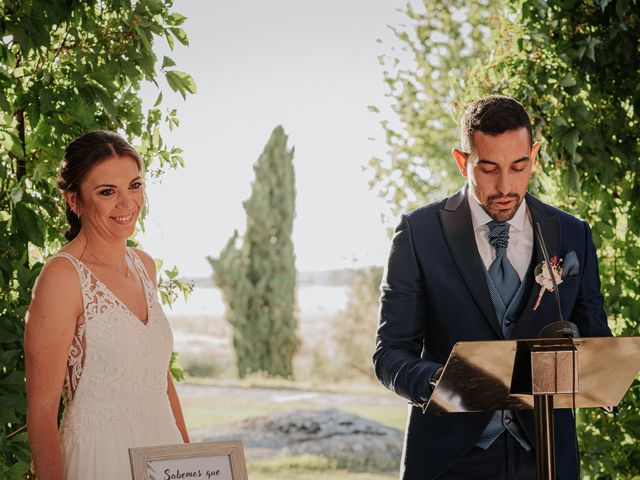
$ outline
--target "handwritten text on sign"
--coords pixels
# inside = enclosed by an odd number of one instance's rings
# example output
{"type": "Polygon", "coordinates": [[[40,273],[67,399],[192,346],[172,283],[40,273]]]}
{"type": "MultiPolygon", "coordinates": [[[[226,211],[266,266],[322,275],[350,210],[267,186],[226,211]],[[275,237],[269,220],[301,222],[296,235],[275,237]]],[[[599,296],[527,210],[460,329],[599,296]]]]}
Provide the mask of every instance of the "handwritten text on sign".
{"type": "Polygon", "coordinates": [[[149,461],[147,465],[149,476],[151,480],[188,480],[192,479],[209,480],[233,480],[232,471],[229,456],[224,455],[222,456],[200,457],[178,459],[149,461]]]}

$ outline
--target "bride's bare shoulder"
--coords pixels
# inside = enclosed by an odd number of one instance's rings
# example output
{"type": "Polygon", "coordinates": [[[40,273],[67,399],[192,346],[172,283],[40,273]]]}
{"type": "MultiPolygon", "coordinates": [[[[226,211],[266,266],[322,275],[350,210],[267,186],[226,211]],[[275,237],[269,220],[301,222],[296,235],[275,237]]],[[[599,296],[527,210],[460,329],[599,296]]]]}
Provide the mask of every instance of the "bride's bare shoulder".
{"type": "Polygon", "coordinates": [[[81,300],[81,291],[80,278],[72,260],[62,255],[56,255],[47,261],[43,267],[33,289],[32,302],[37,300],[46,302],[55,299],[60,303],[76,303],[72,300],[81,300]]]}
{"type": "Polygon", "coordinates": [[[62,256],[54,256],[44,266],[40,273],[32,292],[32,298],[25,319],[25,350],[33,363],[35,356],[45,358],[54,363],[61,359],[65,359],[79,320],[82,316],[84,311],[81,286],[79,276],[71,260],[62,256]]]}

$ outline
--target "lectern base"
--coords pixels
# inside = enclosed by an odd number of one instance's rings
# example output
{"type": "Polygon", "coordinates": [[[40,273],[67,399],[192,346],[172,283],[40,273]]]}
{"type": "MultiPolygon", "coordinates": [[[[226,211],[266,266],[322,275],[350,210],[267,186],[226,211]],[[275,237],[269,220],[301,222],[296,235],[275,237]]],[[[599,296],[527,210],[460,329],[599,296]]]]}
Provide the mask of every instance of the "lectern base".
{"type": "Polygon", "coordinates": [[[537,464],[537,480],[555,480],[556,476],[554,430],[554,416],[553,395],[534,395],[534,404],[537,450],[536,448],[537,464]]]}

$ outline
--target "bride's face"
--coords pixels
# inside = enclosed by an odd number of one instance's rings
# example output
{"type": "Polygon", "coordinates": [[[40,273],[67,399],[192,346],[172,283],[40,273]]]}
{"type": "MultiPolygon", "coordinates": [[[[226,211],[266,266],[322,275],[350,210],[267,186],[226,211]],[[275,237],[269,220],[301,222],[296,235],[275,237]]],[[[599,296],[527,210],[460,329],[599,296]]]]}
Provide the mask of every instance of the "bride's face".
{"type": "Polygon", "coordinates": [[[83,230],[89,231],[93,234],[97,234],[106,239],[127,239],[133,234],[136,223],[144,204],[144,183],[136,161],[129,157],[113,157],[102,161],[90,170],[80,186],[80,194],[67,193],[66,197],[73,210],[80,216],[83,230]]]}

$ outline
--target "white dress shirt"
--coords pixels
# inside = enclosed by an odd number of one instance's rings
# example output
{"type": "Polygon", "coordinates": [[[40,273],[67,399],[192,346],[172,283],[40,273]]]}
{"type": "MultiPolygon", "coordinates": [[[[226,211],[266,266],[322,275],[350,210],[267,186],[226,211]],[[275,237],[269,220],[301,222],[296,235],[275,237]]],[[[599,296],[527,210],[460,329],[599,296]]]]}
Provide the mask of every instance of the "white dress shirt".
{"type": "MultiPolygon", "coordinates": [[[[531,261],[533,246],[533,226],[526,200],[523,200],[512,219],[506,222],[510,224],[507,258],[518,273],[521,281],[525,277],[531,261]]],[[[470,208],[474,233],[478,250],[484,264],[487,269],[495,259],[496,254],[494,249],[489,242],[489,228],[487,223],[493,220],[469,192],[467,196],[470,208]]]]}

